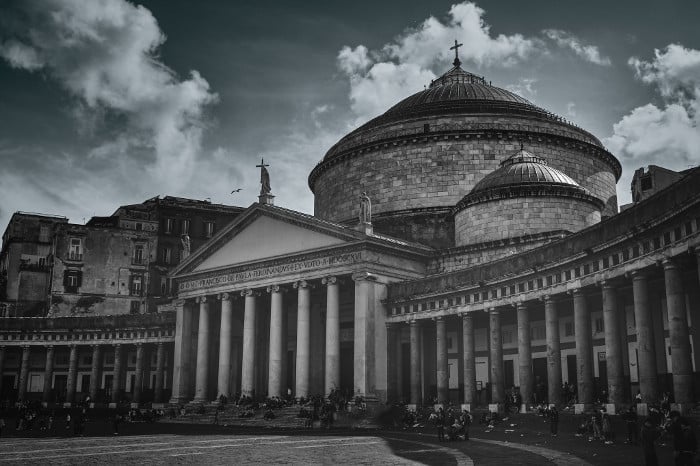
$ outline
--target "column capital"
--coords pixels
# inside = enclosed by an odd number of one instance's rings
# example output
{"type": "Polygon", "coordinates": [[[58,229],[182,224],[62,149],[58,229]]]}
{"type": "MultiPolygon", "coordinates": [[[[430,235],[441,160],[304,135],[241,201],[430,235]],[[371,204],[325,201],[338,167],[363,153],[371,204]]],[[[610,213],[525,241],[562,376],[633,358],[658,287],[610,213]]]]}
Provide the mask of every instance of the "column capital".
{"type": "Polygon", "coordinates": [[[120,349],[122,345],[121,343],[114,343],[112,346],[116,349],[120,349]]]}
{"type": "Polygon", "coordinates": [[[339,281],[337,277],[335,276],[328,276],[330,277],[325,277],[321,279],[322,284],[327,285],[334,285],[338,283],[339,281]]]}
{"type": "Polygon", "coordinates": [[[363,272],[357,272],[352,274],[352,280],[355,281],[369,280],[376,281],[377,279],[376,275],[369,273],[371,272],[365,271],[361,271],[363,272]]]}
{"type": "Polygon", "coordinates": [[[195,298],[195,302],[201,304],[206,303],[207,301],[207,296],[199,296],[195,298]]]}
{"type": "Polygon", "coordinates": [[[218,300],[223,301],[229,301],[233,299],[233,295],[231,293],[225,292],[223,293],[221,293],[216,296],[218,300]]]}
{"type": "Polygon", "coordinates": [[[163,347],[165,343],[161,341],[159,341],[158,343],[157,341],[157,346],[159,347],[163,347]]]}
{"type": "Polygon", "coordinates": [[[418,320],[410,320],[409,322],[409,326],[412,327],[419,327],[420,325],[420,321],[418,320]]]}
{"type": "Polygon", "coordinates": [[[173,304],[177,307],[184,307],[184,306],[186,303],[186,299],[184,299],[180,298],[173,301],[173,304]]]}
{"type": "Polygon", "coordinates": [[[267,287],[266,291],[269,293],[282,293],[287,291],[286,288],[280,285],[271,285],[267,287]]]}
{"type": "Polygon", "coordinates": [[[465,313],[461,313],[461,315],[460,315],[463,320],[470,319],[474,320],[473,319],[473,313],[471,312],[463,312],[465,313]]]}
{"type": "Polygon", "coordinates": [[[539,299],[545,303],[545,304],[550,303],[556,303],[561,299],[556,295],[546,294],[539,299]]]}
{"type": "Polygon", "coordinates": [[[487,312],[491,315],[497,315],[501,312],[495,307],[491,307],[487,309],[487,312]]]}
{"type": "Polygon", "coordinates": [[[678,268],[678,266],[673,258],[667,257],[661,261],[661,264],[664,269],[665,270],[669,270],[678,268]]]}
{"type": "Polygon", "coordinates": [[[432,320],[436,322],[441,321],[445,321],[444,316],[434,316],[436,317],[432,317],[432,320]]]}
{"type": "Polygon", "coordinates": [[[52,345],[46,345],[46,349],[48,350],[52,350],[54,349],[54,345],[50,344],[52,345]]]}
{"type": "Polygon", "coordinates": [[[143,347],[144,345],[144,343],[142,342],[137,342],[136,344],[135,342],[135,347],[136,345],[137,349],[143,347]]]}
{"type": "Polygon", "coordinates": [[[616,289],[617,287],[609,280],[603,280],[597,284],[604,290],[616,289]]]}
{"type": "Polygon", "coordinates": [[[293,288],[298,289],[314,288],[312,287],[314,286],[307,281],[305,280],[300,280],[293,283],[293,288]]]}
{"type": "Polygon", "coordinates": [[[518,301],[520,302],[516,302],[515,305],[516,310],[527,309],[529,306],[527,302],[525,301],[518,301]]]}
{"type": "Polygon", "coordinates": [[[588,294],[582,289],[584,288],[575,288],[577,289],[567,291],[567,293],[575,297],[580,296],[585,296],[588,294]]]}
{"type": "Polygon", "coordinates": [[[241,291],[240,294],[243,297],[256,297],[260,296],[260,293],[254,290],[249,288],[241,291]]]}
{"type": "Polygon", "coordinates": [[[645,280],[648,279],[648,275],[646,271],[641,269],[637,270],[635,270],[629,273],[633,281],[645,280]]]}

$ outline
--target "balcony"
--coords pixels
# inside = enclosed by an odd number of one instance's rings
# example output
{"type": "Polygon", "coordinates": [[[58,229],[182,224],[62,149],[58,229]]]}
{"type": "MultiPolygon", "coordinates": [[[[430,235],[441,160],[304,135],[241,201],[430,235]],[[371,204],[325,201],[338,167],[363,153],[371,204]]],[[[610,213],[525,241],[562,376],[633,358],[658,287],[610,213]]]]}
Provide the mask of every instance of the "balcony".
{"type": "Polygon", "coordinates": [[[20,262],[19,267],[19,271],[45,272],[46,273],[51,271],[51,266],[45,263],[43,264],[27,262],[20,262]]]}
{"type": "Polygon", "coordinates": [[[83,254],[81,253],[73,252],[69,252],[69,253],[66,259],[72,261],[82,261],[83,259],[83,254]]]}
{"type": "Polygon", "coordinates": [[[144,257],[140,257],[134,256],[136,257],[132,257],[132,265],[146,265],[146,260],[144,257]]]}

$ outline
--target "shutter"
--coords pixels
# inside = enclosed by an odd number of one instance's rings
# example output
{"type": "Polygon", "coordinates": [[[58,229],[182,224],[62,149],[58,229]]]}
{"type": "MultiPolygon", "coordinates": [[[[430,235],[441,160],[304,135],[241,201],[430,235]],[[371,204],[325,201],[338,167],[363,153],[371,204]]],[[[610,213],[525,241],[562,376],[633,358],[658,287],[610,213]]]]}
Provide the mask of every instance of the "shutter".
{"type": "Polygon", "coordinates": [[[69,279],[69,274],[68,270],[64,270],[63,277],[63,286],[66,287],[70,286],[69,279]]]}
{"type": "Polygon", "coordinates": [[[133,275],[130,275],[129,278],[129,294],[132,295],[133,293],[133,275]]]}
{"type": "Polygon", "coordinates": [[[82,279],[83,273],[82,271],[78,271],[76,272],[77,280],[77,286],[80,287],[82,286],[82,279]]]}

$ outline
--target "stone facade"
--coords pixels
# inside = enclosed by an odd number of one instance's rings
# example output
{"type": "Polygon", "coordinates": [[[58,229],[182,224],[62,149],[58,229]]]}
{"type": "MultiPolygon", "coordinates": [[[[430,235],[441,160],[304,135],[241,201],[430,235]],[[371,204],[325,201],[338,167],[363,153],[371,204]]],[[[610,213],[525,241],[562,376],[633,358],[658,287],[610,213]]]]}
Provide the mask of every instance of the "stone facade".
{"type": "Polygon", "coordinates": [[[518,197],[481,203],[471,206],[455,214],[456,244],[463,245],[499,240],[560,230],[567,232],[575,232],[600,222],[600,211],[598,206],[586,201],[573,198],[553,197],[518,197]]]}
{"type": "Polygon", "coordinates": [[[421,120],[375,129],[386,138],[366,147],[360,146],[349,148],[320,163],[310,177],[310,184],[315,195],[315,214],[321,218],[340,222],[352,220],[357,214],[357,198],[365,190],[373,201],[373,213],[379,214],[414,209],[432,209],[451,208],[486,175],[498,168],[500,163],[518,149],[520,140],[526,140],[529,150],[546,159],[551,166],[567,174],[593,195],[605,203],[603,217],[616,213],[617,207],[615,183],[619,175],[619,163],[601,147],[569,137],[576,131],[570,127],[566,137],[560,136],[562,124],[557,122],[534,121],[517,118],[460,115],[459,117],[421,120]],[[483,129],[475,130],[451,128],[450,119],[455,126],[468,127],[471,121],[483,129]],[[420,134],[424,124],[433,125],[430,134],[420,134]]]}

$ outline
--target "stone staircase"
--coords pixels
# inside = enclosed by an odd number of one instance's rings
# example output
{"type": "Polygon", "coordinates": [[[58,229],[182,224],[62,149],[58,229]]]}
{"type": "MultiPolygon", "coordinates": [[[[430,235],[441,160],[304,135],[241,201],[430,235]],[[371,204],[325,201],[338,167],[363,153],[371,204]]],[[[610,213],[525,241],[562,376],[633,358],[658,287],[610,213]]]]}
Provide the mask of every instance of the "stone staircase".
{"type": "MultiPolygon", "coordinates": [[[[192,406],[188,407],[186,414],[179,414],[171,420],[167,415],[158,421],[165,423],[200,424],[214,424],[216,419],[218,425],[231,426],[266,428],[298,429],[305,428],[306,419],[298,417],[300,406],[290,406],[274,410],[275,418],[270,420],[264,419],[264,410],[258,410],[253,417],[245,418],[238,416],[244,410],[234,405],[226,406],[224,410],[219,410],[217,417],[216,412],[219,406],[215,404],[201,406],[201,408],[192,406]]],[[[343,428],[376,428],[371,419],[353,417],[345,413],[337,413],[333,426],[343,428]]],[[[321,427],[319,421],[314,421],[313,428],[321,427]]]]}

